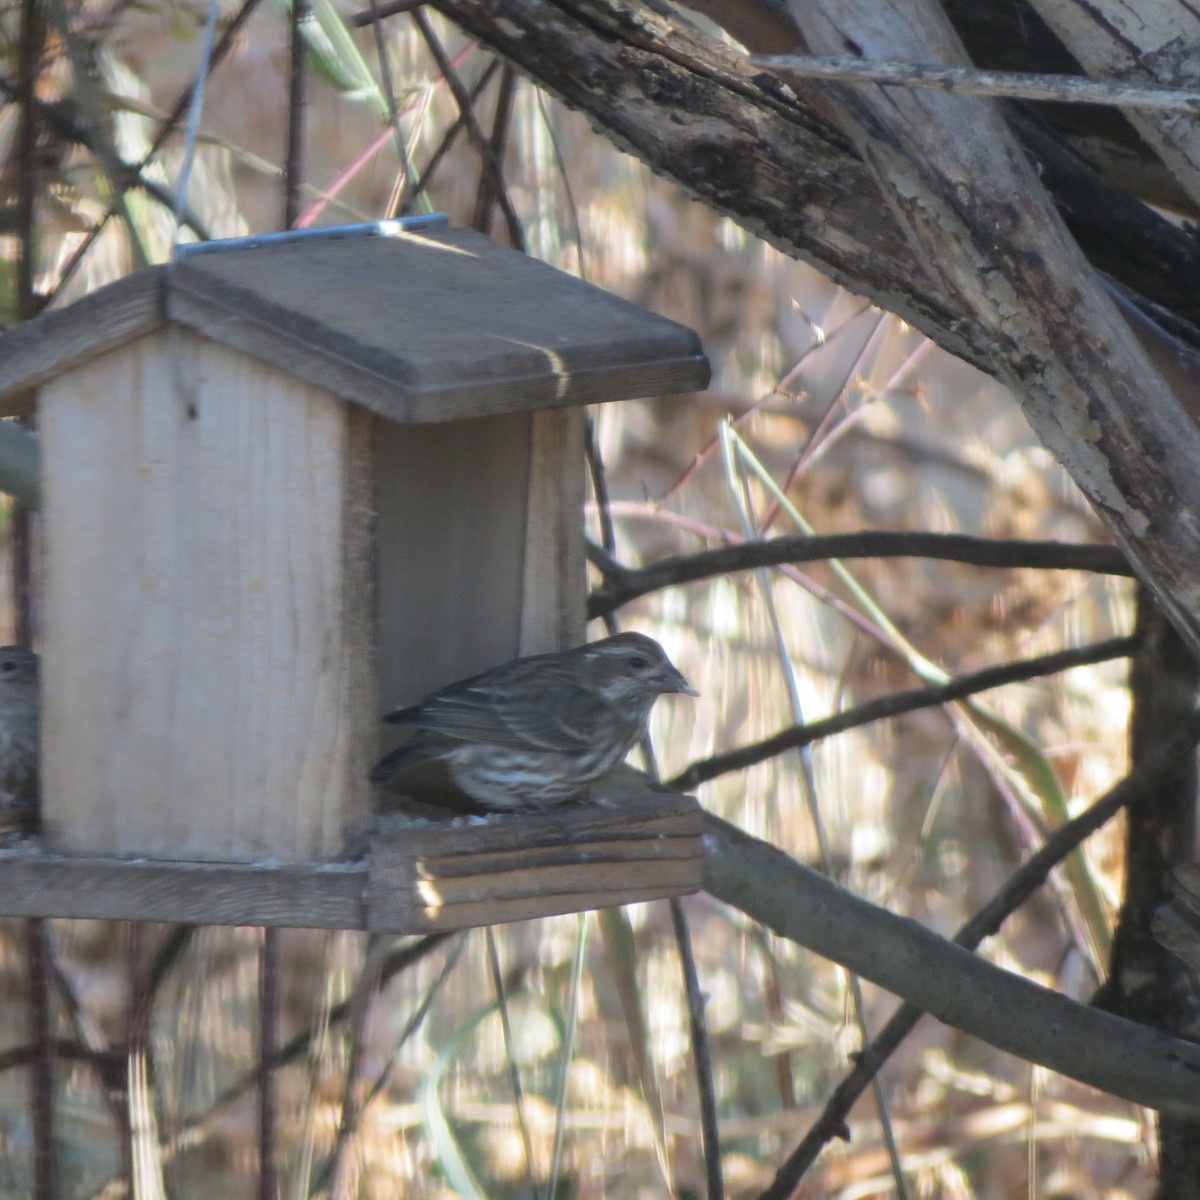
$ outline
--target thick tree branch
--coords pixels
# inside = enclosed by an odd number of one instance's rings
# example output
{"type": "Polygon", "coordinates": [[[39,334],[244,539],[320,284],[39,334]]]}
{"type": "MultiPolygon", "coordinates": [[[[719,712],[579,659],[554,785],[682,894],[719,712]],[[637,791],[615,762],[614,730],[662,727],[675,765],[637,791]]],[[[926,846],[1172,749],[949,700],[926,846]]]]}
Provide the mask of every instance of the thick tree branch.
{"type": "MultiPolygon", "coordinates": [[[[1035,853],[1020,866],[994,897],[957,932],[954,944],[973,951],[1046,881],[1052,869],[1083,841],[1125,807],[1140,806],[1152,799],[1184,761],[1195,758],[1192,752],[1200,732],[1200,723],[1193,717],[1161,742],[1153,755],[1086,810],[1056,830],[1035,853]]],[[[853,1068],[835,1090],[818,1119],[780,1169],[771,1185],[759,1200],[786,1200],[826,1143],[844,1133],[845,1122],[858,1097],[923,1014],[910,1002],[901,1005],[876,1037],[855,1056],[853,1068]]]]}
{"type": "MultiPolygon", "coordinates": [[[[1131,5],[1122,0],[1031,0],[1033,6],[1088,73],[1134,83],[1193,85],[1195,81],[1195,48],[1200,37],[1200,13],[1189,0],[1160,0],[1148,5],[1131,5]]],[[[1194,115],[1184,120],[1136,106],[1127,109],[1127,118],[1194,203],[1200,203],[1200,127],[1194,115]]]]}
{"type": "MultiPolygon", "coordinates": [[[[1200,511],[1200,431],[1156,370],[1058,217],[1039,180],[990,100],[861,84],[831,87],[836,119],[872,168],[885,199],[957,311],[970,314],[990,332],[997,375],[1011,385],[1037,435],[1058,457],[1116,536],[1193,650],[1200,647],[1200,523],[1191,515],[1200,511]]],[[[898,0],[865,13],[857,0],[815,0],[791,9],[814,53],[843,53],[850,47],[864,58],[910,57],[960,66],[967,56],[941,9],[929,0],[898,0]]]]}
{"type": "MultiPolygon", "coordinates": [[[[1014,387],[1034,428],[1091,499],[1194,648],[1200,648],[1200,582],[1191,566],[1200,561],[1200,431],[1154,371],[1075,245],[1072,233],[1102,256],[1127,237],[1130,224],[1064,228],[1039,181],[1053,175],[1039,150],[1040,176],[1026,161],[991,101],[867,85],[790,88],[690,26],[660,0],[620,7],[597,0],[436,0],[442,11],[601,123],[610,136],[740,223],[902,316],[1014,387]]],[[[810,51],[964,64],[966,56],[940,10],[891,5],[872,28],[857,28],[855,10],[825,1],[826,15],[809,3],[792,9],[810,51]]],[[[1135,272],[1143,295],[1168,294],[1177,315],[1195,316],[1198,244],[1152,219],[1134,225],[1178,242],[1182,271],[1158,250],[1153,271],[1135,272]]],[[[1139,250],[1120,263],[1126,284],[1139,250]]]]}
{"type": "MultiPolygon", "coordinates": [[[[857,154],[816,105],[825,85],[788,85],[656,3],[620,6],[601,0],[437,0],[437,8],[571,106],[584,112],[608,137],[698,198],[783,250],[812,263],[832,279],[911,321],[947,349],[989,369],[991,342],[970,313],[957,312],[884,208],[877,184],[857,154]]],[[[1066,207],[1064,216],[1087,254],[1126,286],[1200,328],[1200,296],[1193,284],[1200,271],[1200,243],[1109,184],[1042,128],[1035,152],[1045,180],[1066,207]]],[[[773,5],[740,0],[735,4],[699,4],[737,32],[753,52],[785,54],[797,47],[792,23],[773,5]]],[[[1044,54],[1033,61],[1035,69],[1063,70],[1062,61],[1044,54]]],[[[971,22],[987,24],[988,14],[963,5],[971,22]]]]}
{"type": "Polygon", "coordinates": [[[1183,1115],[1200,1116],[1200,1047],[1084,1005],[997,967],[906,918],[900,917],[856,896],[775,848],[710,815],[705,820],[705,888],[714,896],[786,938],[836,962],[952,1026],[1027,1060],[1136,1103],[1183,1115]]]}

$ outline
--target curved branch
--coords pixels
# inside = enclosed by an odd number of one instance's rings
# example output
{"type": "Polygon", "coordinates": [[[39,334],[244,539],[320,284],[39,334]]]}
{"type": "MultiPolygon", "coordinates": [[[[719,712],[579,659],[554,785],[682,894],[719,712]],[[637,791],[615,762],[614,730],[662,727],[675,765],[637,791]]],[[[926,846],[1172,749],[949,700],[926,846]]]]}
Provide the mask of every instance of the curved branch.
{"type": "MultiPolygon", "coordinates": [[[[872,169],[889,209],[923,253],[925,268],[959,311],[992,332],[994,370],[1017,394],[1028,422],[1045,446],[1057,456],[1127,552],[1191,648],[1200,650],[1200,580],[1193,567],[1200,558],[1200,530],[1191,515],[1200,508],[1200,429],[1156,369],[1052,205],[1035,168],[1022,151],[996,103],[979,98],[867,85],[832,89],[836,121],[872,169]]],[[[935,0],[895,0],[869,16],[847,0],[814,0],[791,10],[814,53],[839,53],[851,45],[863,58],[910,57],[958,66],[967,53],[935,0]]]]}
{"type": "MultiPolygon", "coordinates": [[[[1156,752],[1083,812],[1060,827],[1013,874],[990,901],[959,929],[953,943],[972,951],[986,938],[997,932],[1004,921],[1045,882],[1054,867],[1123,808],[1140,802],[1160,789],[1194,748],[1200,732],[1200,723],[1194,719],[1161,742],[1156,752]]],[[[758,1200],[787,1200],[824,1145],[841,1134],[852,1107],[886,1061],[919,1020],[922,1010],[907,1001],[893,1014],[879,1034],[854,1057],[854,1066],[834,1091],[817,1120],[777,1173],[776,1178],[758,1200]]]]}
{"type": "MultiPolygon", "coordinates": [[[[435,0],[438,9],[604,130],[609,138],[702,201],[785,252],[811,263],[835,281],[904,317],[947,349],[988,369],[993,342],[971,314],[957,312],[889,214],[872,173],[817,107],[818,85],[790,87],[658,4],[620,5],[598,0],[435,0]]],[[[1200,243],[1110,184],[1044,131],[1034,149],[1046,183],[1066,206],[1065,219],[1091,259],[1132,289],[1200,326],[1200,299],[1193,283],[1200,268],[1200,243]]],[[[722,6],[745,18],[761,17],[754,30],[738,27],[749,49],[765,53],[790,51],[798,45],[786,12],[742,2],[722,6]]],[[[1023,141],[1037,123],[1018,118],[1023,141]]],[[[987,21],[970,5],[961,5],[969,19],[987,21]]],[[[1039,69],[1062,69],[1037,59],[1039,69]]]]}
{"type": "Polygon", "coordinates": [[[1068,543],[1044,540],[1002,540],[947,533],[868,530],[827,535],[779,537],[755,542],[742,542],[691,555],[670,557],[639,569],[625,568],[594,545],[588,548],[589,559],[604,577],[604,582],[591,592],[588,603],[588,618],[601,617],[636,598],[660,589],[742,570],[831,559],[921,557],[1003,569],[1025,568],[1086,571],[1131,577],[1134,572],[1119,547],[1068,543]]]}
{"type": "Polygon", "coordinates": [[[935,934],[911,919],[900,917],[858,897],[770,845],[709,814],[704,838],[706,891],[782,936],[838,963],[954,1027],[1029,1061],[1142,1105],[1193,1117],[1200,1116],[1200,1047],[1079,1003],[998,967],[935,934]]]}
{"type": "Polygon", "coordinates": [[[1083,647],[1070,649],[985,669],[956,678],[945,684],[925,686],[889,694],[826,718],[787,728],[765,739],[695,762],[666,783],[668,787],[681,791],[688,791],[720,775],[751,766],[787,751],[802,748],[817,740],[879,720],[924,708],[940,705],[1000,686],[1052,674],[1078,666],[1092,664],[1130,655],[1138,644],[1133,637],[1118,637],[1083,647]]]}

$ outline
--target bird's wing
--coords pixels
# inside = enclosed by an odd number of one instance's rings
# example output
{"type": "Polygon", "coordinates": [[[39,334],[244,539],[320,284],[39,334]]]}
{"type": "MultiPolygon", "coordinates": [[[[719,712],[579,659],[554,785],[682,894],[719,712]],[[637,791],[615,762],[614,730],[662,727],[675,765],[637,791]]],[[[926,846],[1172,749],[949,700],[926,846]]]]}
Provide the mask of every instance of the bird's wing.
{"type": "Polygon", "coordinates": [[[458,685],[426,700],[422,705],[392,715],[392,719],[453,741],[482,743],[516,749],[535,749],[571,753],[590,742],[597,723],[606,710],[602,701],[580,686],[561,680],[531,689],[506,687],[485,682],[458,685]]]}
{"type": "Polygon", "coordinates": [[[608,705],[591,691],[577,684],[565,680],[542,684],[533,693],[523,692],[524,702],[499,703],[496,707],[502,721],[514,736],[522,742],[552,752],[575,753],[604,735],[605,726],[611,717],[608,705]]]}

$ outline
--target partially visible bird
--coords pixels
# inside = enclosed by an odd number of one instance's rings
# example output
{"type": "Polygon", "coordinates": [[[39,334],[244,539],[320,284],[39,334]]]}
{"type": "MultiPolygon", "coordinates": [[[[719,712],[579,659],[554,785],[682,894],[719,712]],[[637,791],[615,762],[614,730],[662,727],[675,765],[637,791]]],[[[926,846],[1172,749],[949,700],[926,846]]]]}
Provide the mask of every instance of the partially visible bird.
{"type": "Polygon", "coordinates": [[[39,741],[40,737],[39,660],[35,652],[16,646],[0,647],[0,828],[30,829],[36,824],[39,793],[39,741]]]}
{"type": "Polygon", "coordinates": [[[406,777],[428,766],[443,767],[458,790],[484,809],[542,808],[587,796],[589,786],[618,766],[646,731],[650,712],[659,695],[671,693],[697,694],[654,639],[631,631],[562,652],[519,658],[431,694],[418,704],[389,714],[383,720],[413,728],[414,739],[385,756],[370,773],[373,782],[403,791],[406,777]]]}

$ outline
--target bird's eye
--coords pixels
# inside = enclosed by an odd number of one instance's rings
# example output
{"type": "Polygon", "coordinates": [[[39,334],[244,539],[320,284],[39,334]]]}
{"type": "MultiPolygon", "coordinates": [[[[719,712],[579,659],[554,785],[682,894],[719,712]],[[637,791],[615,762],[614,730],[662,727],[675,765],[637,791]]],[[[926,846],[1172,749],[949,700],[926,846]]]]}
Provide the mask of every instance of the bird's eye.
{"type": "Polygon", "coordinates": [[[0,661],[0,673],[10,673],[15,670],[17,665],[15,661],[10,659],[0,661]]]}
{"type": "Polygon", "coordinates": [[[643,670],[649,667],[649,661],[644,657],[640,655],[634,655],[629,660],[630,666],[636,670],[643,670]]]}

